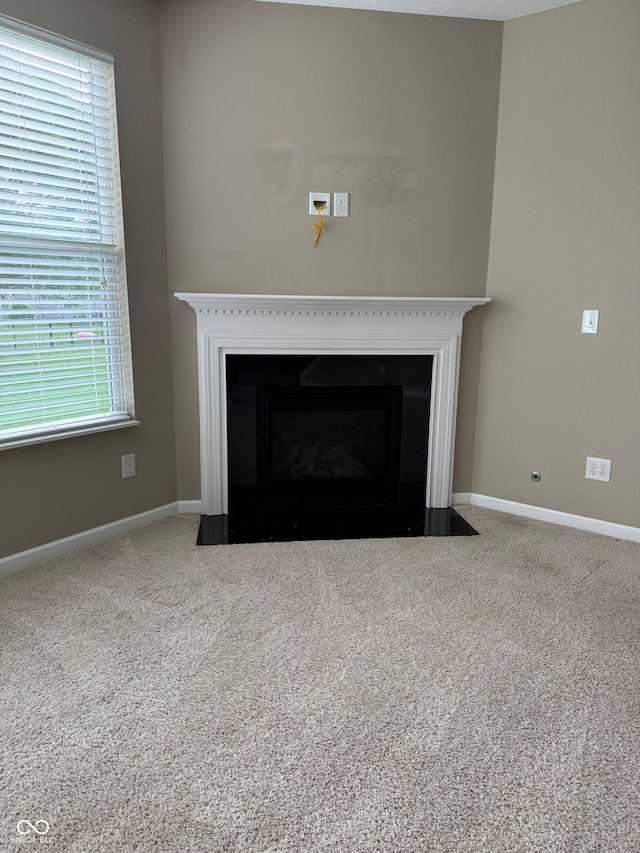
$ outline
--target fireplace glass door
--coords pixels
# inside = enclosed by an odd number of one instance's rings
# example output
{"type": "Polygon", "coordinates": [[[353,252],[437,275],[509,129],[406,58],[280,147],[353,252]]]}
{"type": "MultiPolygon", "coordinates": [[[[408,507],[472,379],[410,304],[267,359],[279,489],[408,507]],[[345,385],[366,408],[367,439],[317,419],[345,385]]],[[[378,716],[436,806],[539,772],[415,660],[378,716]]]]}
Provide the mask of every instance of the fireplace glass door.
{"type": "Polygon", "coordinates": [[[283,505],[295,506],[393,504],[398,502],[402,403],[402,388],[397,386],[367,387],[338,386],[289,388],[275,387],[259,388],[257,398],[258,454],[258,490],[261,503],[266,506],[283,505]]]}

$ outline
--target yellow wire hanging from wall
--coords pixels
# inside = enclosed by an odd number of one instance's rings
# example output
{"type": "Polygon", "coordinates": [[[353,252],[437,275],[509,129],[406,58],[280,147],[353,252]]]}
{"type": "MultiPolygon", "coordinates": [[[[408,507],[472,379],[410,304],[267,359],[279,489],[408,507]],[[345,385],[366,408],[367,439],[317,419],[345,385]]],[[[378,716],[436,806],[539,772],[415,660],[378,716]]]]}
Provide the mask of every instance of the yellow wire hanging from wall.
{"type": "Polygon", "coordinates": [[[315,234],[315,238],[313,243],[314,247],[318,242],[320,235],[324,233],[325,229],[324,221],[321,214],[324,209],[326,208],[326,204],[319,202],[315,202],[316,209],[318,213],[318,222],[313,225],[314,230],[315,234]]]}

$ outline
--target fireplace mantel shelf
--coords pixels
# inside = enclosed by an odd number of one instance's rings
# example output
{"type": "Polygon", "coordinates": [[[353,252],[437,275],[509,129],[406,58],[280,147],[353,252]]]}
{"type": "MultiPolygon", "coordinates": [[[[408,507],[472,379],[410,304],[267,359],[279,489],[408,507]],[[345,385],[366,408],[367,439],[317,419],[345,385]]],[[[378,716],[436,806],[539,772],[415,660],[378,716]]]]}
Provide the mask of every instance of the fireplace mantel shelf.
{"type": "Polygon", "coordinates": [[[274,313],[300,315],[319,313],[350,316],[356,314],[387,316],[407,315],[412,316],[462,316],[473,307],[488,303],[491,299],[476,297],[416,297],[270,295],[210,293],[175,293],[175,297],[188,303],[197,312],[257,314],[274,313]]]}
{"type": "Polygon", "coordinates": [[[428,444],[426,507],[446,508],[451,499],[460,348],[464,315],[474,307],[489,303],[489,298],[463,297],[318,296],[205,293],[175,293],[176,298],[189,304],[196,313],[197,323],[202,499],[202,510],[205,515],[225,515],[228,511],[228,478],[226,406],[226,358],[228,354],[338,354],[433,355],[431,410],[428,444]]]}

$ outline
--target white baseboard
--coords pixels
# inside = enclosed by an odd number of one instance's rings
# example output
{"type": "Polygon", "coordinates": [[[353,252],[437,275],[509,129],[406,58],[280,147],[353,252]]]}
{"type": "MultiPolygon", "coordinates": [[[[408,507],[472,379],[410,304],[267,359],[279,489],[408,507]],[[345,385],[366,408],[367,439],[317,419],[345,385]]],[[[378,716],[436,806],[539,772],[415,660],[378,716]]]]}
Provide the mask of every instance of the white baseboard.
{"type": "Polygon", "coordinates": [[[110,523],[24,551],[0,559],[0,575],[22,569],[34,564],[72,551],[84,546],[96,543],[112,537],[149,524],[179,513],[177,502],[110,523]]]}
{"type": "Polygon", "coordinates": [[[178,512],[181,514],[186,513],[190,513],[201,514],[201,507],[202,503],[200,499],[196,500],[182,500],[178,502],[178,512]]]}
{"type": "MultiPolygon", "coordinates": [[[[188,500],[173,503],[104,525],[27,550],[0,559],[0,575],[16,571],[37,563],[107,539],[134,529],[139,528],[179,513],[201,513],[201,500],[188,500]]],[[[452,494],[452,504],[479,506],[507,513],[584,530],[640,543],[640,528],[633,527],[505,500],[488,496],[465,492],[452,494]]]]}
{"type": "Polygon", "coordinates": [[[467,505],[471,503],[471,492],[465,492],[463,493],[453,493],[451,501],[452,505],[458,504],[463,505],[467,505]]]}
{"type": "Polygon", "coordinates": [[[545,508],[515,502],[478,494],[470,493],[467,501],[457,501],[456,497],[464,497],[463,493],[453,496],[453,502],[465,503],[533,519],[570,527],[630,541],[640,542],[640,528],[572,514],[545,508]]]}

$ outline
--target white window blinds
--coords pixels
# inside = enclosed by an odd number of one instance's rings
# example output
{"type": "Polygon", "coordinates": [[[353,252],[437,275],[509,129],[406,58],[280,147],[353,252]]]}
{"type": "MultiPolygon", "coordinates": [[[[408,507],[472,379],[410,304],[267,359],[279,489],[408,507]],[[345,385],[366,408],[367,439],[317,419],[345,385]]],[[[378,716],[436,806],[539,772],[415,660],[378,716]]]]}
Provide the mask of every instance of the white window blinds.
{"type": "Polygon", "coordinates": [[[51,43],[2,25],[0,20],[0,443],[10,444],[23,437],[65,433],[131,419],[133,406],[113,74],[111,61],[51,43]]]}

